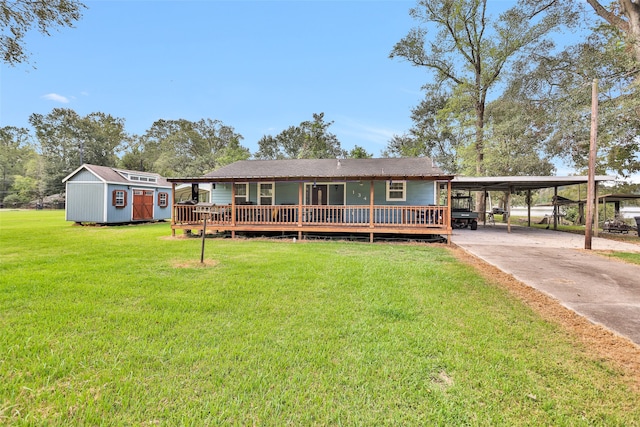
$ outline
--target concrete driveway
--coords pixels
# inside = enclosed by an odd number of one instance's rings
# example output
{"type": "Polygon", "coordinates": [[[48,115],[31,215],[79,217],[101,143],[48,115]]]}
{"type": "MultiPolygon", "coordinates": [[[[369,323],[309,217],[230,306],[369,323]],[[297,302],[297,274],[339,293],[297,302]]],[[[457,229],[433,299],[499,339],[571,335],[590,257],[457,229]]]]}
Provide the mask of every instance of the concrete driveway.
{"type": "MultiPolygon", "coordinates": [[[[587,318],[640,345],[640,266],[626,263],[584,250],[584,236],[550,230],[513,226],[510,234],[504,224],[497,224],[493,226],[481,226],[476,230],[454,230],[452,242],[468,252],[512,275],[520,281],[549,295],[568,308],[587,318]]],[[[625,243],[599,238],[592,238],[592,250],[609,250],[640,253],[640,237],[637,244],[625,243]]]]}

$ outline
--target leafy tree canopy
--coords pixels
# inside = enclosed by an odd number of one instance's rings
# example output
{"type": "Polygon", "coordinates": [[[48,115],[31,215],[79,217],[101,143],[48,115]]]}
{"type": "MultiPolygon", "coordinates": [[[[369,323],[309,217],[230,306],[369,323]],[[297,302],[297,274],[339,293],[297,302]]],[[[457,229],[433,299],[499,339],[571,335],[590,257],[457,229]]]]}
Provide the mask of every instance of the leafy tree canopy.
{"type": "Polygon", "coordinates": [[[521,100],[517,112],[522,121],[539,130],[538,138],[545,143],[545,149],[551,155],[561,157],[579,169],[586,169],[588,162],[591,111],[592,81],[597,78],[599,87],[598,136],[598,155],[597,168],[599,173],[614,172],[622,176],[627,176],[640,170],[640,138],[640,99],[638,95],[640,67],[626,45],[626,36],[618,29],[609,25],[599,25],[592,34],[581,43],[570,47],[554,55],[537,55],[515,65],[506,94],[509,98],[521,100]]]}
{"type": "Polygon", "coordinates": [[[25,174],[28,162],[36,155],[30,135],[27,129],[8,126],[0,128],[0,203],[2,201],[16,181],[17,178],[25,174]]]}
{"type": "Polygon", "coordinates": [[[10,65],[14,65],[27,61],[29,56],[24,43],[24,35],[34,27],[41,33],[49,36],[52,29],[58,27],[73,27],[74,23],[82,17],[82,9],[87,7],[79,1],[71,0],[0,0],[0,54],[4,62],[10,65]]]}
{"type": "Polygon", "coordinates": [[[60,181],[70,173],[84,163],[115,167],[118,162],[118,155],[121,151],[124,143],[128,138],[124,128],[124,120],[101,112],[92,113],[83,117],[71,109],[55,108],[48,115],[32,114],[29,119],[30,123],[34,128],[40,151],[44,161],[44,168],[47,184],[47,194],[55,194],[63,191],[65,186],[60,181]]]}
{"type": "Polygon", "coordinates": [[[255,157],[259,159],[293,159],[300,158],[313,159],[336,158],[343,158],[347,156],[347,152],[341,148],[341,144],[335,135],[329,132],[329,128],[334,122],[324,122],[324,113],[315,114],[314,112],[312,121],[304,121],[298,126],[291,126],[276,136],[263,136],[258,143],[260,149],[255,153],[255,157]]]}
{"type": "Polygon", "coordinates": [[[124,163],[135,169],[140,169],[153,171],[165,176],[200,176],[227,164],[250,157],[250,151],[241,145],[242,136],[232,128],[217,120],[204,119],[194,122],[183,119],[177,120],[157,120],[138,141],[130,145],[130,149],[123,159],[124,163]]]}

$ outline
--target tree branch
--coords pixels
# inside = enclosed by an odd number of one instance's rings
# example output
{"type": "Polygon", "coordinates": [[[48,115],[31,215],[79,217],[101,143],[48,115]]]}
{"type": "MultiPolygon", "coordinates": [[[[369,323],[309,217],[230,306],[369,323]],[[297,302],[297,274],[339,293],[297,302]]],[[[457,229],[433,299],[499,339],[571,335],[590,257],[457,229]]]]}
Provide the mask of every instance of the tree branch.
{"type": "Polygon", "coordinates": [[[604,7],[596,0],[586,0],[588,4],[592,6],[597,15],[598,15],[604,19],[609,23],[619,29],[627,33],[631,30],[628,22],[621,18],[617,15],[609,11],[604,7]]]}

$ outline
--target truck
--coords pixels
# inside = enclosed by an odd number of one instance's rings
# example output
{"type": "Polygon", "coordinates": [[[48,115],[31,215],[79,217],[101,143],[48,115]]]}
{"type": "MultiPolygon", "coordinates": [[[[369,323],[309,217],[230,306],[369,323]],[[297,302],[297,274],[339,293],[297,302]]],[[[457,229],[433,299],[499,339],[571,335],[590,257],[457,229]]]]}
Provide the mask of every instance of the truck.
{"type": "Polygon", "coordinates": [[[454,195],[452,198],[452,228],[469,228],[472,230],[476,230],[478,225],[478,213],[472,210],[472,197],[464,195],[454,195]]]}

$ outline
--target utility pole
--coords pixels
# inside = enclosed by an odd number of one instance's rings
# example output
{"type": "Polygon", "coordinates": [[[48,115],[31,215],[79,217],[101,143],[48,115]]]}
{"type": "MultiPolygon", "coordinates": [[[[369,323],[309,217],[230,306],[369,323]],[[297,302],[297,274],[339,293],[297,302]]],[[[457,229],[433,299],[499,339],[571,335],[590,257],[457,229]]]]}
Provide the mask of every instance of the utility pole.
{"type": "MultiPolygon", "coordinates": [[[[585,249],[591,250],[592,246],[592,232],[594,213],[594,205],[597,210],[597,205],[595,202],[595,166],[597,150],[596,148],[597,134],[598,110],[598,86],[597,79],[594,79],[592,85],[591,125],[590,138],[590,148],[589,153],[588,176],[586,214],[585,237],[585,249]]],[[[595,224],[596,228],[599,225],[595,224]]]]}

